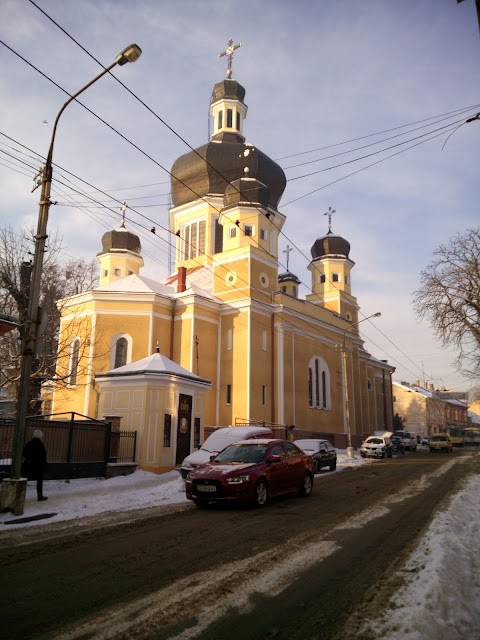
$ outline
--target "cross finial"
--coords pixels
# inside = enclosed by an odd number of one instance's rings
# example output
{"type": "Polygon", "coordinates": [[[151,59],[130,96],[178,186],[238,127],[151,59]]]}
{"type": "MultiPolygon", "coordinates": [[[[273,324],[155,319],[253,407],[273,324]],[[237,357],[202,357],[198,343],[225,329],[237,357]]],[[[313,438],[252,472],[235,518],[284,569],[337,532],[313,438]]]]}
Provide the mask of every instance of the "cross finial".
{"type": "Polygon", "coordinates": [[[232,74],[232,65],[233,55],[234,51],[242,46],[241,43],[234,45],[231,37],[228,41],[228,45],[225,51],[218,54],[218,57],[223,57],[227,55],[228,59],[227,78],[231,78],[232,74]]]}
{"type": "Polygon", "coordinates": [[[121,226],[124,227],[125,227],[125,213],[128,207],[127,203],[125,202],[124,202],[121,208],[122,218],[122,222],[121,226]]]}
{"type": "Polygon", "coordinates": [[[287,243],[286,249],[282,251],[284,252],[282,253],[286,253],[286,262],[287,272],[289,269],[289,254],[293,251],[293,247],[292,249],[287,243]]]}
{"type": "Polygon", "coordinates": [[[331,224],[333,213],[337,212],[330,207],[329,207],[328,211],[323,214],[327,216],[328,216],[328,233],[331,233],[331,224]]]}

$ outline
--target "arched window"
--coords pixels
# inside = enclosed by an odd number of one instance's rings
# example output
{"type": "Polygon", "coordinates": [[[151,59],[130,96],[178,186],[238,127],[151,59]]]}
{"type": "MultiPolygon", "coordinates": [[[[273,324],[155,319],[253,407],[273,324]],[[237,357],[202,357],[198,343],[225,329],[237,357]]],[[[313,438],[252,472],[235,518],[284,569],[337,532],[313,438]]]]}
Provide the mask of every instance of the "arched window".
{"type": "Polygon", "coordinates": [[[128,364],[132,361],[132,339],[130,335],[123,332],[121,332],[111,337],[110,358],[110,369],[114,369],[128,364]]]}
{"type": "Polygon", "coordinates": [[[327,410],[331,408],[330,376],[328,366],[325,360],[319,356],[314,356],[309,363],[308,377],[309,383],[309,406],[313,408],[319,408],[327,410]]]}
{"type": "Polygon", "coordinates": [[[70,346],[70,351],[68,373],[68,384],[71,386],[75,386],[77,383],[78,372],[79,358],[80,342],[80,338],[76,337],[73,341],[70,346]]]}
{"type": "Polygon", "coordinates": [[[126,337],[122,337],[117,340],[115,347],[115,355],[114,368],[118,368],[127,364],[128,344],[126,337]]]}

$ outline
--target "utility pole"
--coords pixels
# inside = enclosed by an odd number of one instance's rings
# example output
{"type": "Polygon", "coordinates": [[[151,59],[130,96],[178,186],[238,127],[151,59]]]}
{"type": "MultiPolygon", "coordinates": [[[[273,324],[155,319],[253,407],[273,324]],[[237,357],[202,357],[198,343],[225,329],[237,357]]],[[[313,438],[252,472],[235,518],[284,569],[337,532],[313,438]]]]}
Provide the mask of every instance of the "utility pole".
{"type": "Polygon", "coordinates": [[[110,65],[66,101],[57,115],[54,125],[50,144],[42,175],[42,187],[39,207],[32,273],[29,292],[27,314],[22,339],[22,354],[21,371],[17,404],[17,410],[10,480],[4,480],[1,487],[0,506],[3,510],[10,510],[16,515],[23,515],[26,487],[26,479],[21,478],[21,467],[26,430],[26,421],[28,413],[32,370],[32,364],[38,350],[39,326],[43,313],[39,306],[45,247],[47,236],[47,226],[51,194],[53,149],[58,122],[66,107],[83,92],[117,65],[121,66],[129,62],[134,62],[141,54],[141,50],[136,44],[132,44],[121,52],[110,65]]]}

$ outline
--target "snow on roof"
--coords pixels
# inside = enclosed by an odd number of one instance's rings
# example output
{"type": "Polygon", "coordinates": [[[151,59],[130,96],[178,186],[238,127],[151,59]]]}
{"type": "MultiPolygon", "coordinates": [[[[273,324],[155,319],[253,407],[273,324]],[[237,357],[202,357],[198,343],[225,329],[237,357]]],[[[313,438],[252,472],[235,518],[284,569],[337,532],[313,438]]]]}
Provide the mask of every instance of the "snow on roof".
{"type": "Polygon", "coordinates": [[[155,353],[151,355],[139,360],[103,373],[97,374],[98,379],[104,376],[113,377],[129,375],[150,374],[154,374],[173,375],[201,382],[210,382],[205,379],[200,377],[176,363],[160,353],[155,353]]]}
{"type": "Polygon", "coordinates": [[[130,275],[99,286],[93,291],[108,291],[115,292],[138,293],[155,293],[165,295],[171,295],[176,292],[174,288],[164,283],[135,274],[130,275]]]}
{"type": "Polygon", "coordinates": [[[471,411],[468,411],[468,416],[473,424],[480,424],[480,415],[475,413],[471,411]]]}

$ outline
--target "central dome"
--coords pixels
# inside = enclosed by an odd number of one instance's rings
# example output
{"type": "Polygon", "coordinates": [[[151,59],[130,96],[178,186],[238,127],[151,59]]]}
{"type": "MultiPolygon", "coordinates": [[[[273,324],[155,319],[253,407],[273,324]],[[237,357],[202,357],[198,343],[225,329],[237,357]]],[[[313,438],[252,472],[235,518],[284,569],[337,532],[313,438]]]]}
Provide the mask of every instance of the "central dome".
{"type": "Polygon", "coordinates": [[[182,205],[206,196],[207,194],[224,196],[226,187],[234,181],[244,177],[245,159],[243,154],[245,150],[249,149],[248,164],[250,175],[262,183],[269,189],[270,195],[268,205],[276,209],[286,186],[286,177],[281,167],[261,151],[244,142],[221,140],[223,141],[212,141],[178,158],[173,165],[171,172],[172,176],[171,182],[172,200],[174,206],[182,205]]]}

